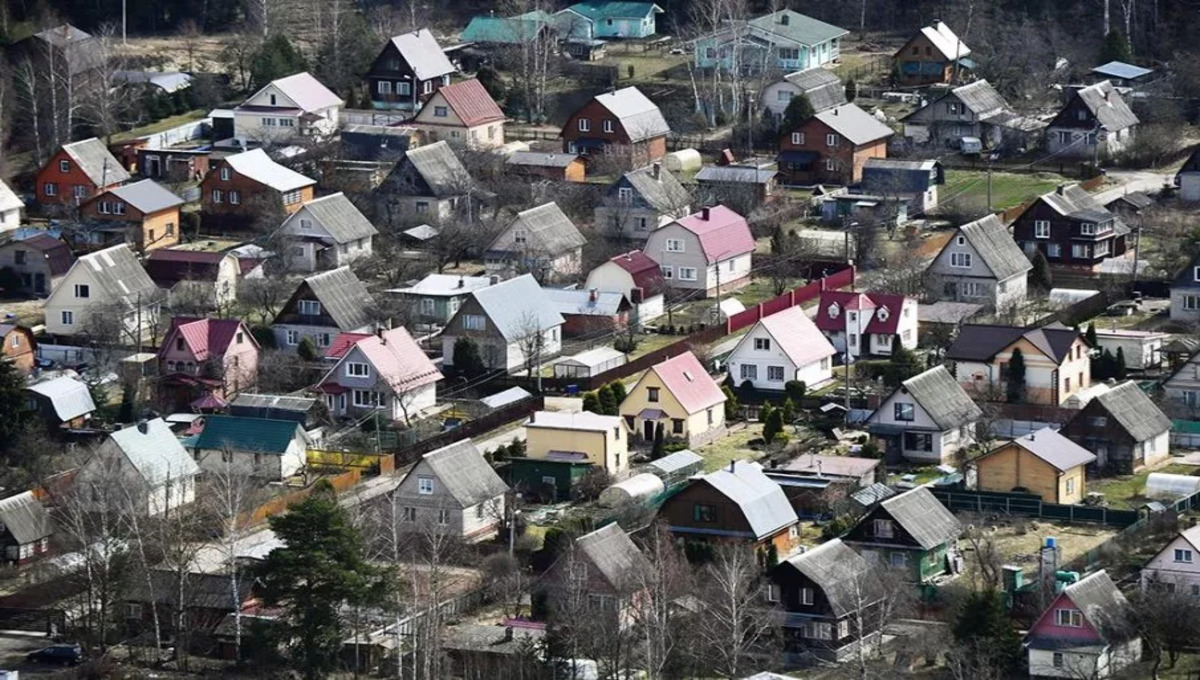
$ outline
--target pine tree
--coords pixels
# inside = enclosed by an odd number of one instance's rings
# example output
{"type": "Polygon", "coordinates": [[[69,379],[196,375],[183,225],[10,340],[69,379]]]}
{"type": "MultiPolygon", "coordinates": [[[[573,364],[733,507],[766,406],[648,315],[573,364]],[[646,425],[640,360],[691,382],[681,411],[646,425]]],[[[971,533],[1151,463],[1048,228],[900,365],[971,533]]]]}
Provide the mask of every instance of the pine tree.
{"type": "Polygon", "coordinates": [[[784,112],[780,129],[781,133],[789,135],[799,129],[801,125],[813,117],[815,113],[813,106],[805,94],[798,94],[791,99],[784,112]]]}
{"type": "Polygon", "coordinates": [[[1021,639],[1013,625],[1005,606],[1002,594],[992,588],[981,592],[973,592],[969,595],[956,616],[952,629],[955,640],[969,649],[986,649],[992,652],[992,658],[1005,668],[1012,668],[1019,658],[1021,650],[1021,639]]]}
{"type": "Polygon", "coordinates": [[[923,366],[919,357],[913,352],[903,346],[899,335],[894,335],[891,354],[885,376],[885,382],[892,387],[897,387],[904,381],[922,372],[923,366]]]}
{"type": "Polygon", "coordinates": [[[1131,63],[1133,59],[1132,51],[1132,47],[1127,37],[1119,30],[1113,29],[1105,36],[1101,51],[1099,63],[1107,63],[1113,61],[1131,63]]]}
{"type": "Polygon", "coordinates": [[[26,418],[25,378],[11,362],[0,362],[0,449],[9,449],[15,444],[23,428],[23,424],[26,418]]]}
{"type": "Polygon", "coordinates": [[[602,407],[596,392],[588,392],[583,395],[582,410],[584,411],[598,414],[602,414],[602,407]]]}
{"type": "Polygon", "coordinates": [[[769,401],[764,401],[759,409],[758,416],[759,422],[766,423],[774,407],[772,405],[769,401]]]}
{"type": "Polygon", "coordinates": [[[1012,403],[1018,403],[1024,400],[1026,375],[1023,353],[1019,348],[1014,348],[1007,369],[1006,392],[1007,400],[1012,403]]]}
{"type": "Polygon", "coordinates": [[[597,397],[601,415],[616,415],[618,411],[618,404],[609,385],[602,385],[597,392],[597,397]]]}
{"type": "Polygon", "coordinates": [[[766,444],[770,444],[783,429],[783,418],[782,409],[772,409],[764,424],[763,431],[763,438],[766,444]]]}
{"type": "Polygon", "coordinates": [[[290,41],[284,33],[275,33],[264,42],[254,56],[251,65],[251,77],[254,88],[260,88],[272,81],[295,73],[307,70],[307,65],[303,55],[290,41]]]}
{"type": "Polygon", "coordinates": [[[855,79],[852,77],[847,80],[845,87],[845,98],[848,103],[852,103],[857,98],[858,90],[858,86],[855,79]]]}
{"type": "Polygon", "coordinates": [[[1038,250],[1031,260],[1033,267],[1030,273],[1030,278],[1029,282],[1035,289],[1043,291],[1048,291],[1052,289],[1053,285],[1053,279],[1048,260],[1042,252],[1038,250]]]}
{"type": "Polygon", "coordinates": [[[1115,358],[1113,376],[1118,380],[1125,380],[1127,376],[1127,366],[1123,348],[1119,347],[1118,348],[1115,358]]]}

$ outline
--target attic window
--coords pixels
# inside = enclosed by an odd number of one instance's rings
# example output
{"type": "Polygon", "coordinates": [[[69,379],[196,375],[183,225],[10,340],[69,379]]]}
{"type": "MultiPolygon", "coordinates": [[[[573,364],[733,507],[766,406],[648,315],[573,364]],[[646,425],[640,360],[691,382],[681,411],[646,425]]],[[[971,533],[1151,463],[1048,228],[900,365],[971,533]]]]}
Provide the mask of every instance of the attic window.
{"type": "Polygon", "coordinates": [[[832,303],[829,307],[827,312],[830,318],[837,318],[840,313],[840,309],[837,303],[832,303]]]}
{"type": "Polygon", "coordinates": [[[1078,628],[1083,627],[1083,620],[1081,612],[1075,609],[1055,609],[1055,623],[1059,626],[1078,628]]]}
{"type": "Polygon", "coordinates": [[[301,300],[299,303],[299,309],[301,314],[307,316],[313,316],[320,315],[321,311],[321,307],[320,302],[313,300],[301,300]]]}
{"type": "Polygon", "coordinates": [[[683,371],[683,375],[686,380],[690,382],[693,382],[694,380],[693,376],[687,371],[683,371]]]}
{"type": "Polygon", "coordinates": [[[1200,266],[1198,266],[1193,268],[1193,277],[1195,281],[1200,281],[1200,266]]]}
{"type": "Polygon", "coordinates": [[[277,98],[275,94],[271,94],[270,96],[269,94],[270,104],[272,106],[276,106],[277,104],[277,98]]]}
{"type": "Polygon", "coordinates": [[[890,314],[887,307],[881,307],[877,312],[877,316],[880,321],[886,321],[890,314]]]}
{"type": "Polygon", "coordinates": [[[964,246],[966,242],[966,241],[965,237],[960,235],[961,236],[958,236],[956,240],[956,244],[960,246],[964,246]]]}

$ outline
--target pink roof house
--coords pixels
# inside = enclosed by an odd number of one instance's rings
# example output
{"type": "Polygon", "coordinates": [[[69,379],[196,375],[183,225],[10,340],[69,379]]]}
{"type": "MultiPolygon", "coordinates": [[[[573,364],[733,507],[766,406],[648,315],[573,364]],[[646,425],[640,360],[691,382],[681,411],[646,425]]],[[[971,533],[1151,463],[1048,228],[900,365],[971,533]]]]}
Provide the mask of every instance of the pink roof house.
{"type": "Polygon", "coordinates": [[[1067,587],[1057,595],[1028,632],[1026,640],[1029,656],[1030,677],[1107,678],[1141,658],[1141,641],[1128,621],[1129,603],[1102,569],[1067,587]]]}
{"type": "Polygon", "coordinates": [[[159,372],[161,376],[159,399],[167,407],[180,408],[186,405],[194,410],[213,410],[221,408],[238,393],[254,385],[257,377],[260,347],[247,327],[240,320],[176,317],[172,321],[158,352],[159,372]]]}
{"type": "Polygon", "coordinates": [[[360,340],[372,337],[369,333],[340,332],[334,339],[330,345],[325,351],[324,355],[324,359],[328,361],[335,361],[339,360],[360,340]]]}
{"type": "Polygon", "coordinates": [[[758,321],[733,349],[726,362],[730,374],[737,385],[749,380],[756,389],[782,391],[788,381],[800,380],[810,389],[832,380],[832,361],[836,351],[813,321],[808,318],[802,307],[796,306],[765,317],[758,321]]]}
{"type": "Polygon", "coordinates": [[[390,420],[407,422],[421,411],[433,407],[436,402],[436,383],[444,377],[403,327],[380,331],[357,340],[341,356],[317,386],[331,414],[338,417],[360,418],[376,411],[382,411],[390,420]]]}
{"type": "Polygon", "coordinates": [[[678,291],[704,291],[708,297],[715,296],[718,290],[726,291],[738,288],[749,282],[752,255],[755,249],[755,241],[745,218],[727,207],[718,205],[675,220],[652,232],[643,250],[646,255],[660,264],[662,274],[668,286],[678,291]]]}
{"type": "Polygon", "coordinates": [[[700,362],[690,351],[650,367],[622,401],[619,411],[629,429],[645,439],[653,439],[658,426],[663,426],[665,438],[684,440],[693,446],[709,442],[725,433],[724,393],[700,362]]]}

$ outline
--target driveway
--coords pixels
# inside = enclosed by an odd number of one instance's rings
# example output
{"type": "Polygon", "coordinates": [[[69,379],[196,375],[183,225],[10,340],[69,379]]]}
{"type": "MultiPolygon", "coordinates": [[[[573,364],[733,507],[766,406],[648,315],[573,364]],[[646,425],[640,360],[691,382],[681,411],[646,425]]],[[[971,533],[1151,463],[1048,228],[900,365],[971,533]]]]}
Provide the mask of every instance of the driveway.
{"type": "Polygon", "coordinates": [[[1121,183],[1119,186],[1093,194],[1100,204],[1104,205],[1124,195],[1140,191],[1149,192],[1159,192],[1165,184],[1170,184],[1174,175],[1149,171],[1133,170],[1108,170],[1106,174],[1109,179],[1121,183]]]}

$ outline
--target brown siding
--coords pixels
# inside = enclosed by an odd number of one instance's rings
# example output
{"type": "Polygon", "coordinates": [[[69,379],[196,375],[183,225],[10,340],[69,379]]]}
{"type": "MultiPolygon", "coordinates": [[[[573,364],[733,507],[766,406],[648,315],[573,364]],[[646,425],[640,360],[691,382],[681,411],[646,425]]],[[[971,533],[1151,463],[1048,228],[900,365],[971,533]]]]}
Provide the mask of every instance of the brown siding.
{"type": "Polygon", "coordinates": [[[3,343],[3,360],[10,362],[20,371],[27,374],[33,371],[35,359],[36,345],[31,332],[27,329],[18,327],[9,332],[6,336],[0,339],[3,343]]]}
{"type": "Polygon", "coordinates": [[[904,86],[912,86],[939,83],[949,83],[953,75],[953,63],[945,58],[937,48],[919,31],[905,46],[895,54],[894,61],[897,70],[899,83],[904,86]],[[934,62],[939,62],[943,65],[940,73],[931,75],[926,74],[905,76],[903,69],[904,65],[913,62],[925,63],[934,62]]]}
{"type": "Polygon", "coordinates": [[[789,184],[807,184],[819,182],[850,184],[861,180],[862,169],[868,159],[874,157],[887,158],[887,139],[882,139],[858,147],[818,119],[811,118],[794,131],[786,131],[780,136],[779,151],[809,151],[817,153],[818,157],[813,162],[809,171],[794,170],[789,163],[780,162],[780,171],[789,184]],[[792,141],[792,132],[804,133],[803,143],[795,145],[792,141]],[[838,138],[838,146],[831,147],[826,144],[828,134],[835,134],[838,138]],[[836,169],[831,171],[826,167],[829,159],[836,161],[836,169]]]}
{"type": "Polygon", "coordinates": [[[105,192],[81,207],[81,215],[87,219],[114,223],[122,223],[140,232],[140,241],[129,240],[134,247],[141,250],[151,250],[170,246],[179,243],[180,208],[175,207],[147,215],[126,203],[124,215],[103,214],[98,211],[99,203],[103,201],[116,202],[121,200],[110,193],[105,192]],[[171,228],[168,236],[168,224],[171,228]]]}
{"type": "Polygon", "coordinates": [[[628,134],[621,124],[620,120],[613,116],[604,106],[593,99],[574,113],[567,121],[562,129],[563,147],[564,152],[570,152],[571,143],[582,138],[603,140],[608,145],[631,146],[635,160],[642,163],[662,158],[667,153],[666,136],[655,137],[633,145],[628,134]],[[590,131],[584,133],[579,130],[580,119],[588,119],[590,131]],[[613,132],[609,133],[604,132],[604,124],[606,120],[613,122],[613,132]]]}
{"type": "Polygon", "coordinates": [[[297,211],[307,202],[312,200],[314,195],[314,186],[310,185],[299,190],[300,200],[290,204],[284,204],[282,194],[256,181],[243,176],[231,169],[230,179],[224,181],[220,177],[220,170],[229,165],[222,160],[214,163],[212,168],[200,185],[202,213],[207,215],[249,217],[262,212],[264,200],[278,201],[283,212],[289,215],[297,211]],[[239,204],[229,203],[229,191],[238,191],[240,195],[239,204]],[[220,190],[223,194],[221,203],[213,202],[213,190],[220,190]]]}

